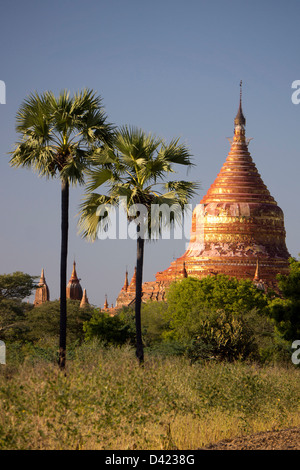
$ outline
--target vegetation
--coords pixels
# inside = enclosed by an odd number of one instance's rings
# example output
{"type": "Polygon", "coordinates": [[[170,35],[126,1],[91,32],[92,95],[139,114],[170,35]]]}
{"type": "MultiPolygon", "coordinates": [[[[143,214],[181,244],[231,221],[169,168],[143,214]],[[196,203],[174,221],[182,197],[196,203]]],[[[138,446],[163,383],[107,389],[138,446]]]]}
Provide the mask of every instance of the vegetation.
{"type": "Polygon", "coordinates": [[[299,369],[294,367],[268,366],[259,367],[241,362],[230,363],[200,362],[192,364],[186,357],[172,357],[164,358],[147,354],[143,369],[136,363],[134,351],[131,347],[104,347],[94,341],[77,347],[72,358],[67,361],[66,374],[61,374],[55,363],[40,357],[28,356],[22,365],[13,365],[10,350],[8,356],[9,365],[0,368],[0,449],[43,450],[84,450],[88,449],[109,450],[140,450],[147,449],[156,450],[187,449],[194,450],[224,438],[232,438],[238,435],[299,425],[299,413],[300,391],[299,369]]]}
{"type": "Polygon", "coordinates": [[[293,258],[290,261],[290,272],[288,276],[280,275],[278,277],[278,285],[282,293],[282,297],[278,297],[273,299],[269,306],[271,316],[274,320],[277,328],[281,336],[288,341],[292,341],[300,337],[300,314],[299,316],[300,308],[300,262],[293,258]]]}
{"type": "Polygon", "coordinates": [[[36,287],[36,283],[35,281],[36,277],[22,272],[14,272],[16,273],[0,275],[0,331],[1,339],[14,338],[16,339],[20,334],[22,338],[23,327],[23,323],[27,312],[31,307],[23,301],[26,297],[30,296],[36,287]]]}
{"type": "Polygon", "coordinates": [[[111,141],[112,127],[108,122],[102,106],[102,100],[90,90],[84,90],[71,97],[68,91],[62,91],[56,99],[52,92],[46,92],[40,95],[38,93],[32,94],[22,103],[16,117],[16,131],[20,134],[21,138],[12,154],[10,162],[11,166],[31,168],[41,176],[49,178],[59,177],[61,184],[61,253],[60,276],[60,350],[59,363],[61,368],[65,368],[66,342],[66,330],[67,308],[66,298],[69,202],[69,185],[83,184],[86,169],[93,164],[93,149],[111,141]]]}
{"type": "Polygon", "coordinates": [[[18,271],[11,274],[6,274],[0,275],[0,299],[18,299],[22,300],[30,296],[36,287],[36,281],[37,277],[18,271]]]}
{"type": "Polygon", "coordinates": [[[107,213],[110,217],[108,206],[118,207],[121,197],[128,221],[133,220],[136,224],[137,254],[136,269],[136,286],[135,309],[136,335],[136,354],[141,364],[144,359],[141,323],[142,282],[143,270],[144,248],[144,240],[160,233],[163,225],[172,224],[179,221],[184,208],[195,191],[197,184],[185,181],[166,181],[166,177],[173,173],[175,165],[192,166],[191,157],[187,148],[177,140],[173,140],[167,145],[163,140],[136,128],[129,128],[125,126],[117,132],[112,146],[101,148],[95,161],[96,165],[91,171],[87,187],[87,196],[81,208],[81,215],[79,223],[83,236],[95,241],[99,230],[107,230],[107,213]],[[172,210],[167,212],[170,217],[169,221],[160,211],[155,217],[151,217],[152,207],[158,207],[163,205],[172,210]],[[94,193],[106,183],[108,187],[107,195],[94,193]],[[98,210],[102,206],[104,212],[98,210]]]}
{"type": "MultiPolygon", "coordinates": [[[[7,365],[0,365],[0,449],[151,449],[155,450],[188,449],[194,450],[224,438],[230,438],[254,432],[299,426],[300,368],[291,362],[291,343],[285,335],[282,319],[278,322],[273,316],[274,303],[285,297],[267,296],[247,282],[231,280],[222,276],[198,280],[188,278],[173,285],[169,292],[167,303],[148,303],[142,305],[142,338],[147,352],[143,368],[138,367],[134,357],[135,329],[135,310],[126,307],[113,317],[92,307],[80,308],[80,301],[68,301],[68,359],[64,375],[57,368],[57,342],[60,314],[58,301],[48,302],[36,308],[18,298],[1,298],[0,322],[11,321],[11,328],[0,331],[0,338],[5,340],[7,348],[7,365]],[[5,316],[4,302],[15,302],[16,311],[12,310],[10,320],[5,316]]],[[[297,288],[292,289],[288,276],[280,280],[285,295],[297,302],[297,288]]],[[[298,262],[291,260],[291,275],[296,285],[298,262]]]]}

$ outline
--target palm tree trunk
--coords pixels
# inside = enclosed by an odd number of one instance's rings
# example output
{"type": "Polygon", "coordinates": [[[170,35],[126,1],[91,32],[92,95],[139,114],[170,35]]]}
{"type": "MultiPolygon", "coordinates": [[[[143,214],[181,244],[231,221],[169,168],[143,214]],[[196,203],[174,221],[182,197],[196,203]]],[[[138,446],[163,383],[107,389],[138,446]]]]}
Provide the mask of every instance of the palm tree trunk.
{"type": "Polygon", "coordinates": [[[141,309],[142,287],[143,264],[144,250],[144,238],[139,236],[138,235],[137,242],[137,258],[136,281],[136,288],[135,311],[136,333],[136,355],[141,365],[144,361],[144,355],[142,338],[141,319],[141,309]]]}
{"type": "Polygon", "coordinates": [[[59,355],[59,366],[62,371],[65,367],[66,357],[66,339],[67,317],[66,287],[67,285],[67,265],[68,243],[68,233],[69,203],[69,184],[68,180],[62,180],[61,191],[61,252],[60,275],[60,332],[59,355]]]}

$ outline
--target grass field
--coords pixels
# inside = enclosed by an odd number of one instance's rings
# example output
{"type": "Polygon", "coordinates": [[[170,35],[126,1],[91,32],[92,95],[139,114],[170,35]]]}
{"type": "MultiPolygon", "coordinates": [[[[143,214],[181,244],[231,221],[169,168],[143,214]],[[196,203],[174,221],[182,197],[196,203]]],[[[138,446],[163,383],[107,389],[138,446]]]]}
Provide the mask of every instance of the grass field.
{"type": "Polygon", "coordinates": [[[106,348],[95,342],[79,346],[73,358],[67,362],[66,376],[60,372],[56,364],[28,356],[22,365],[12,364],[0,365],[0,449],[23,449],[44,450],[48,449],[151,450],[194,450],[216,441],[254,432],[300,425],[300,370],[292,366],[260,366],[242,363],[201,363],[191,364],[185,357],[166,357],[146,355],[144,367],[139,367],[132,347],[106,348]]]}

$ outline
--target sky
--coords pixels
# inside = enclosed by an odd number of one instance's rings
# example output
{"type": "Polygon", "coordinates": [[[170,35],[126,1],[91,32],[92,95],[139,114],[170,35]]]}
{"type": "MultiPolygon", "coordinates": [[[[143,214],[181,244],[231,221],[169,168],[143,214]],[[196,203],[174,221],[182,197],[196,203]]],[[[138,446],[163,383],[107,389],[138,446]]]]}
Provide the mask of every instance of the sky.
{"type": "MultiPolygon", "coordinates": [[[[286,241],[290,255],[297,257],[300,250],[299,186],[300,166],[300,106],[292,103],[292,82],[300,79],[300,2],[296,0],[253,0],[249,1],[223,0],[106,0],[50,0],[14,0],[1,2],[0,52],[0,78],[6,85],[6,104],[0,104],[0,206],[1,214],[0,237],[0,274],[22,271],[38,277],[44,267],[51,300],[59,298],[60,229],[60,183],[58,179],[44,180],[29,170],[10,168],[9,155],[19,138],[15,130],[15,117],[20,105],[30,93],[51,90],[57,95],[64,88],[73,93],[84,88],[91,88],[102,97],[108,121],[118,126],[125,125],[136,126],[163,138],[168,142],[176,136],[189,147],[195,166],[187,173],[177,173],[179,178],[200,182],[202,188],[191,202],[194,207],[202,198],[222,167],[229,151],[228,137],[233,136],[233,122],[238,108],[240,80],[243,80],[243,109],[246,119],[246,136],[252,138],[249,150],[263,180],[285,215],[286,241]]],[[[70,190],[70,219],[68,265],[68,279],[71,274],[74,258],[82,287],[86,288],[90,303],[102,307],[107,294],[109,304],[113,304],[124,282],[126,267],[131,278],[135,266],[136,244],[134,240],[101,240],[91,243],[81,239],[77,225],[79,208],[84,192],[83,186],[70,190]]],[[[144,281],[155,281],[155,273],[168,268],[171,262],[184,253],[187,240],[160,240],[145,246],[144,281]]]]}

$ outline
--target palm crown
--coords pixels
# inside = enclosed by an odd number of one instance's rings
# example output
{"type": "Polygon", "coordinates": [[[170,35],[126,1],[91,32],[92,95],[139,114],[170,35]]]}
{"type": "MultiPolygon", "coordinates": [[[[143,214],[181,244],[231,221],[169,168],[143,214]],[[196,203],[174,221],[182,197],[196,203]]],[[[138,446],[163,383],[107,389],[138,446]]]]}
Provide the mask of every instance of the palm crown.
{"type": "Polygon", "coordinates": [[[94,148],[105,141],[110,143],[113,127],[106,122],[106,116],[101,105],[101,98],[91,91],[86,89],[71,97],[68,91],[64,91],[56,98],[52,92],[46,92],[40,95],[36,93],[30,95],[21,105],[16,117],[16,130],[22,136],[21,141],[17,143],[10,162],[12,166],[30,167],[41,176],[52,177],[59,175],[60,179],[65,179],[74,184],[82,184],[84,180],[84,171],[92,162],[91,156],[94,148]]]}
{"type": "MultiPolygon", "coordinates": [[[[178,220],[185,205],[194,194],[198,183],[183,181],[165,181],[166,175],[173,173],[175,164],[187,166],[192,166],[190,155],[188,149],[176,139],[167,144],[163,140],[136,128],[130,128],[124,125],[116,134],[112,148],[108,145],[100,149],[94,154],[95,164],[88,173],[87,186],[87,193],[81,207],[79,223],[80,230],[84,237],[95,240],[99,226],[101,229],[101,219],[97,210],[100,205],[118,205],[120,197],[126,198],[126,209],[128,218],[130,219],[130,208],[136,204],[144,204],[150,216],[151,206],[155,204],[159,206],[165,204],[174,209],[171,214],[171,222],[178,220]],[[99,194],[94,192],[101,186],[106,184],[107,188],[106,194],[99,194]]],[[[160,231],[162,222],[168,222],[163,220],[163,215],[161,212],[156,223],[148,217],[148,233],[160,231]]]]}

